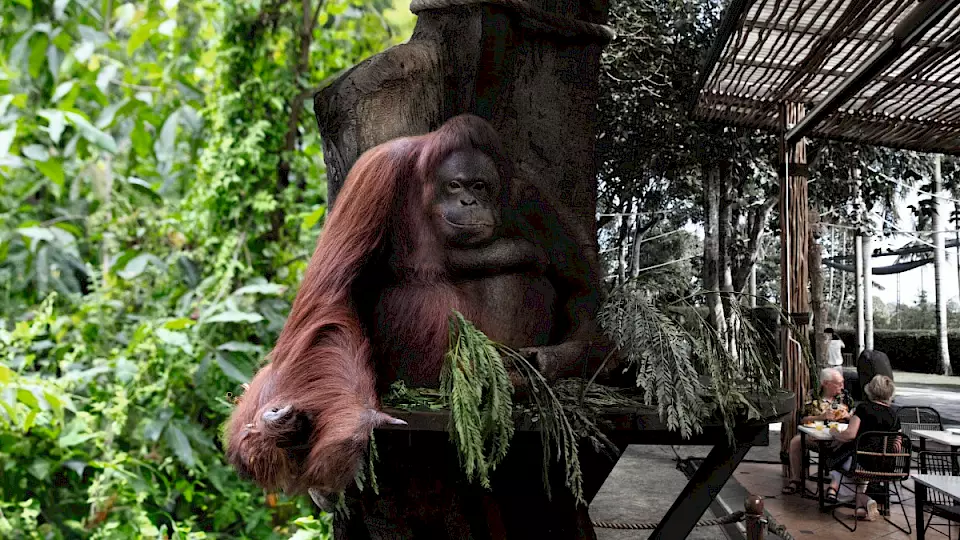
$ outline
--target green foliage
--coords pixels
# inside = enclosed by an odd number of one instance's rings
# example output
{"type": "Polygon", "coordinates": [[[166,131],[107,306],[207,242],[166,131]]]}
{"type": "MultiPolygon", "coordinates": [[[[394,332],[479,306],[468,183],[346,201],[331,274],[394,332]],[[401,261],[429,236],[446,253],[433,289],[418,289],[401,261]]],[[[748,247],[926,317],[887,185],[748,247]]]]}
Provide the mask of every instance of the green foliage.
{"type": "MultiPolygon", "coordinates": [[[[230,397],[255,370],[280,330],[325,211],[325,180],[318,136],[307,97],[328,77],[406,36],[386,24],[378,11],[392,6],[347,0],[310,3],[316,24],[304,22],[302,3],[190,0],[111,2],[34,0],[0,4],[0,471],[0,537],[53,538],[223,537],[228,538],[328,537],[329,517],[311,518],[311,501],[264,494],[225,465],[217,431],[231,409],[230,397]]],[[[406,27],[412,18],[398,11],[391,16],[406,27]]]]}
{"type": "MultiPolygon", "coordinates": [[[[629,284],[611,293],[600,313],[601,325],[625,357],[628,369],[635,373],[637,386],[642,392],[643,404],[656,406],[660,416],[670,429],[679,431],[684,438],[700,432],[705,420],[723,421],[729,436],[738,419],[759,417],[759,404],[780,390],[780,369],[776,343],[772,335],[737,303],[727,305],[732,323],[727,335],[722,335],[710,325],[701,311],[681,300],[673,305],[658,306],[652,295],[629,284]]],[[[801,343],[809,371],[816,371],[806,343],[801,343]]],[[[781,324],[789,326],[789,320],[777,311],[781,324]]]]}
{"type": "Polygon", "coordinates": [[[458,313],[451,316],[450,333],[450,346],[441,375],[441,389],[449,404],[451,420],[451,436],[459,450],[467,478],[471,481],[478,481],[485,488],[490,488],[490,474],[505,457],[514,431],[512,394],[513,387],[505,366],[494,344],[458,313]]]}
{"type": "Polygon", "coordinates": [[[578,502],[583,503],[582,476],[579,461],[578,444],[581,439],[590,440],[596,446],[614,447],[600,430],[596,422],[598,408],[605,404],[637,404],[626,397],[620,397],[611,389],[592,388],[589,392],[586,383],[574,385],[563,384],[554,389],[525,357],[514,350],[492,341],[458,313],[453,313],[450,322],[451,347],[446,357],[439,390],[417,388],[409,389],[401,382],[393,383],[390,393],[384,401],[388,406],[412,410],[450,409],[450,434],[459,451],[467,478],[489,489],[491,474],[506,455],[515,429],[515,422],[525,419],[536,425],[541,435],[543,450],[543,482],[549,496],[551,489],[549,471],[554,463],[563,463],[565,483],[578,502]],[[512,368],[529,392],[528,400],[515,405],[512,397],[514,390],[507,368],[512,368]]]}

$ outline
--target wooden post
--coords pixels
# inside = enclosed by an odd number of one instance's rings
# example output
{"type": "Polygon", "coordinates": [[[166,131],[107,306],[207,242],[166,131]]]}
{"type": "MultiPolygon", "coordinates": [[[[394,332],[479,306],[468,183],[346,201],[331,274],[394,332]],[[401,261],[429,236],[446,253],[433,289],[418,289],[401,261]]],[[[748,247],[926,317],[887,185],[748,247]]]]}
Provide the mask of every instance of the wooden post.
{"type": "MultiPolygon", "coordinates": [[[[808,231],[808,198],[806,156],[804,138],[794,144],[787,145],[782,134],[780,156],[781,287],[781,305],[789,315],[798,335],[788,327],[784,327],[781,334],[783,387],[795,394],[795,410],[799,410],[805,400],[809,384],[809,374],[799,341],[806,337],[809,317],[807,251],[808,231]]],[[[795,103],[782,103],[781,108],[781,127],[783,135],[801,120],[805,113],[804,105],[795,103]]],[[[783,421],[781,435],[781,455],[787,455],[791,438],[797,433],[797,420],[794,414],[789,414],[783,421]]],[[[789,478],[789,463],[784,463],[785,478],[789,478]]]]}
{"type": "Polygon", "coordinates": [[[762,498],[756,495],[748,495],[745,500],[745,518],[746,540],[763,540],[765,532],[764,505],[762,498]]]}

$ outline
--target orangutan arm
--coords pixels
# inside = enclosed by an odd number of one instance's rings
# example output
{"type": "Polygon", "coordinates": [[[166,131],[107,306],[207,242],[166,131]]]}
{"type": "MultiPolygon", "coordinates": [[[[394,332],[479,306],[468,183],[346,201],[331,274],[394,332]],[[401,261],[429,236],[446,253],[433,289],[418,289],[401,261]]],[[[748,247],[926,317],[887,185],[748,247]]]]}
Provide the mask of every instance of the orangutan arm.
{"type": "Polygon", "coordinates": [[[501,237],[484,246],[468,248],[448,248],[446,252],[447,260],[447,268],[453,278],[497,275],[530,270],[544,272],[550,263],[546,253],[541,247],[526,239],[517,237],[501,237]]]}

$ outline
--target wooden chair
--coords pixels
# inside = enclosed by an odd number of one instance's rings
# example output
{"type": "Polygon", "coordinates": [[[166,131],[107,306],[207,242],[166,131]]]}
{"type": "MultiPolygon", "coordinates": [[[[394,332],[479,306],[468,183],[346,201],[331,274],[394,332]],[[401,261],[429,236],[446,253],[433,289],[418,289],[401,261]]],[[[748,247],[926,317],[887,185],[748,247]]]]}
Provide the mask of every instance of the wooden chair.
{"type": "MultiPolygon", "coordinates": [[[[841,487],[846,486],[856,494],[858,485],[873,483],[881,485],[888,497],[889,505],[897,504],[901,507],[907,526],[906,530],[891,521],[885,512],[882,518],[908,535],[913,531],[899,491],[899,482],[909,478],[912,460],[912,441],[909,436],[900,432],[866,432],[858,435],[855,444],[855,449],[849,469],[841,471],[841,487]],[[889,496],[892,485],[896,500],[889,496]]],[[[866,506],[858,506],[855,497],[853,502],[840,505],[854,508],[854,524],[852,528],[836,514],[836,507],[832,512],[832,516],[851,532],[856,531],[858,520],[856,514],[859,507],[867,511],[866,506]]]]}
{"type": "MultiPolygon", "coordinates": [[[[923,526],[925,531],[933,525],[939,526],[941,523],[933,524],[933,517],[944,518],[947,522],[955,522],[960,523],[960,502],[937,490],[928,488],[924,511],[930,514],[930,517],[923,526]]],[[[949,476],[960,476],[960,470],[958,470],[958,455],[952,452],[926,451],[921,454],[921,463],[925,464],[925,474],[949,476]]],[[[934,528],[935,531],[943,533],[949,538],[949,524],[946,534],[934,528]]]]}

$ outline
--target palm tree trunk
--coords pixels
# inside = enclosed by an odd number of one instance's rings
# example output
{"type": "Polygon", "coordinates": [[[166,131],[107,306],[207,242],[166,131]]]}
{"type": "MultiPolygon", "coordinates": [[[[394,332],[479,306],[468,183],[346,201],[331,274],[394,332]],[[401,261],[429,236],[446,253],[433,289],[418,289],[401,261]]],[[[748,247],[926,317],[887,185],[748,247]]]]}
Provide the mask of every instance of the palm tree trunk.
{"type": "Polygon", "coordinates": [[[945,210],[941,195],[942,186],[941,169],[942,156],[938,154],[935,157],[933,194],[934,198],[934,215],[933,224],[934,230],[933,237],[935,249],[934,265],[935,277],[935,290],[937,314],[937,324],[940,364],[941,374],[952,375],[948,345],[946,295],[943,289],[943,275],[945,264],[944,214],[945,210]]]}
{"type": "MultiPolygon", "coordinates": [[[[839,327],[840,323],[840,317],[845,305],[846,284],[847,272],[840,272],[840,295],[838,303],[836,305],[836,313],[834,325],[835,328],[839,327]]],[[[838,252],[846,256],[847,250],[846,242],[847,234],[845,229],[841,229],[841,250],[838,252]]]]}

